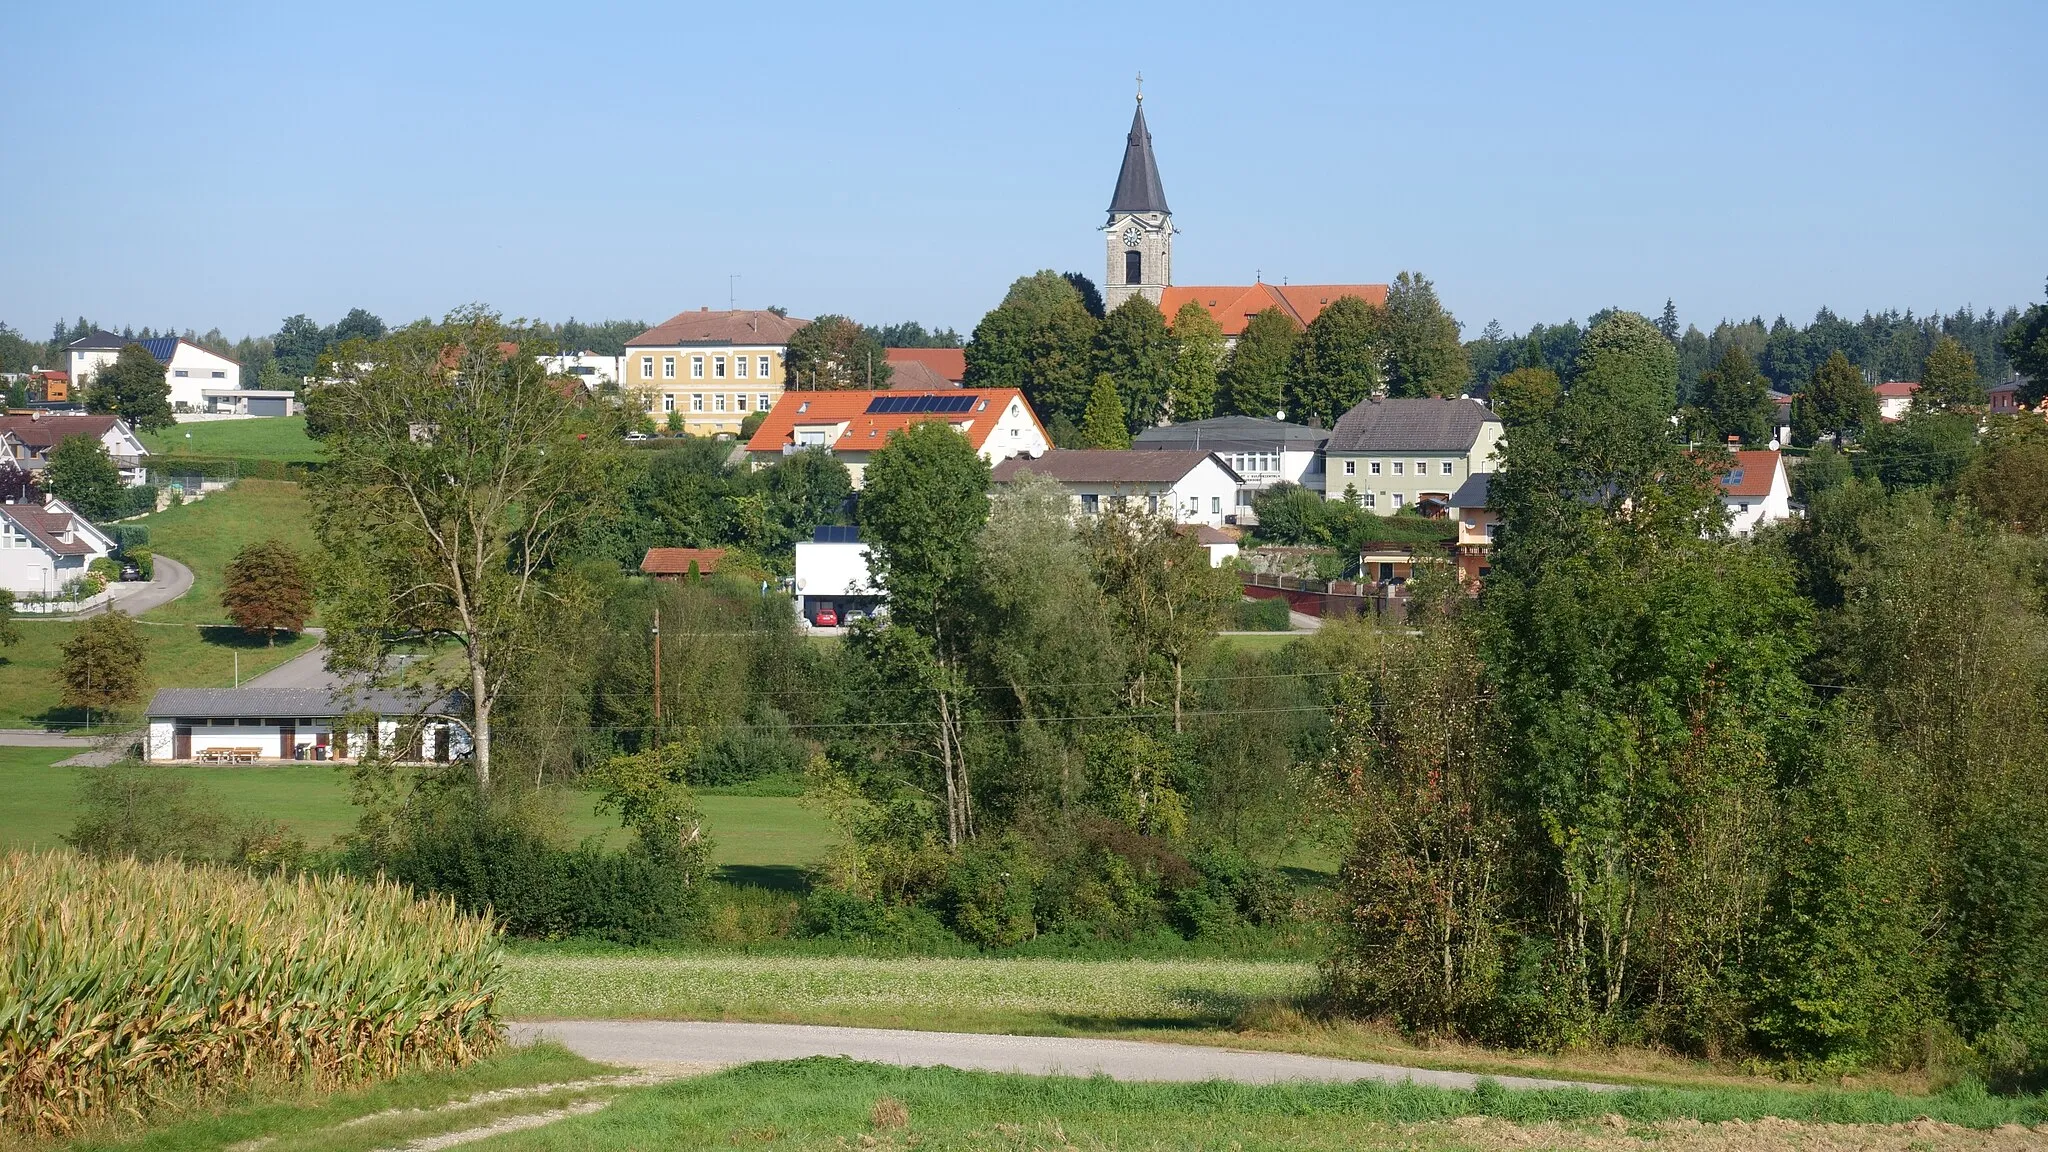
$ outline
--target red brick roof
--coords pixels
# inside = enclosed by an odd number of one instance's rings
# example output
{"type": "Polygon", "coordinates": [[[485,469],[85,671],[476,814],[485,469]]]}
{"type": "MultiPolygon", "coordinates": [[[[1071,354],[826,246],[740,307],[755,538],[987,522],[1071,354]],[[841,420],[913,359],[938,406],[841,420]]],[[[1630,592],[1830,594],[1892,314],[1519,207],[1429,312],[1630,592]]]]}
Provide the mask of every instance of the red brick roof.
{"type": "Polygon", "coordinates": [[[783,393],[746,447],[750,453],[778,453],[795,443],[795,428],[801,426],[845,426],[830,446],[839,451],[878,449],[895,432],[917,423],[936,420],[961,427],[974,448],[980,451],[1012,400],[1022,405],[1026,415],[1044,436],[1035,413],[1016,388],[959,389],[921,393],[889,390],[827,390],[783,393]],[[868,412],[871,402],[880,397],[906,398],[920,395],[972,398],[966,412],[868,412]]]}
{"type": "Polygon", "coordinates": [[[38,452],[52,447],[67,437],[83,435],[99,441],[119,422],[119,417],[108,415],[25,415],[0,415],[0,431],[12,431],[25,447],[38,452]]]}
{"type": "Polygon", "coordinates": [[[1873,389],[1877,396],[1884,399],[1909,399],[1922,387],[1918,382],[1889,381],[1878,384],[1873,389]]]}
{"type": "Polygon", "coordinates": [[[1374,307],[1384,307],[1388,290],[1386,284],[1274,285],[1261,282],[1248,286],[1206,286],[1166,287],[1162,293],[1161,309],[1169,324],[1182,306],[1190,300],[1197,301],[1210,312],[1226,337],[1241,336],[1251,315],[1275,306],[1294,321],[1297,331],[1306,328],[1333,300],[1354,295],[1374,307]]]}
{"type": "Polygon", "coordinates": [[[627,347],[653,347],[704,344],[782,346],[797,331],[808,324],[808,320],[782,316],[770,311],[758,310],[711,311],[707,308],[681,313],[626,341],[627,347]]]}
{"type": "Polygon", "coordinates": [[[885,357],[888,363],[900,369],[905,365],[914,363],[923,365],[944,379],[956,383],[963,382],[965,373],[964,349],[954,348],[890,348],[885,350],[885,357]]]}
{"type": "Polygon", "coordinates": [[[1732,497],[1762,498],[1770,493],[1780,461],[1780,452],[1766,450],[1740,450],[1732,453],[1736,464],[1719,479],[1724,495],[1732,497]]]}
{"type": "Polygon", "coordinates": [[[668,547],[648,549],[640,569],[649,575],[688,575],[692,561],[696,562],[699,574],[709,574],[715,572],[726,553],[725,549],[668,547]]]}
{"type": "Polygon", "coordinates": [[[889,385],[891,391],[933,391],[960,387],[958,380],[950,380],[921,360],[910,360],[891,364],[892,369],[889,385]]]}
{"type": "Polygon", "coordinates": [[[63,541],[60,536],[73,528],[74,514],[67,512],[52,512],[40,507],[22,504],[0,505],[0,518],[12,520],[49,552],[55,555],[88,555],[94,551],[92,545],[78,532],[72,531],[72,541],[63,541]]]}

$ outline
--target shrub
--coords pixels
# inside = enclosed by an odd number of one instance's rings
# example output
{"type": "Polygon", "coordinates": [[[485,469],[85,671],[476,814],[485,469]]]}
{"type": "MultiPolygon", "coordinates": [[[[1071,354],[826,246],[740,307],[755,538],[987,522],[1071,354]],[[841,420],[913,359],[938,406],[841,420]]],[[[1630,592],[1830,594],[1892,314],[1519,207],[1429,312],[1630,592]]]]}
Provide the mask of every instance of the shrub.
{"type": "Polygon", "coordinates": [[[121,569],[119,562],[109,557],[100,557],[93,560],[88,567],[90,574],[99,580],[102,590],[107,583],[118,582],[121,569]]]}
{"type": "Polygon", "coordinates": [[[500,951],[489,919],[461,915],[446,901],[416,901],[394,885],[333,877],[257,878],[238,870],[122,860],[94,861],[69,853],[15,853],[0,859],[0,944],[10,978],[0,981],[0,1128],[37,1135],[61,1134],[88,1120],[141,1109],[170,1094],[199,1092],[244,1081],[253,1069],[322,1085],[466,1062],[495,1048],[501,1037],[492,1009],[500,986],[500,951]]]}
{"type": "Polygon", "coordinates": [[[771,777],[793,777],[802,774],[808,755],[808,746],[792,735],[787,717],[772,708],[763,708],[749,718],[749,723],[730,725],[706,746],[690,770],[690,783],[699,786],[728,786],[771,777]]]}
{"type": "Polygon", "coordinates": [[[1236,605],[1234,628],[1243,631],[1265,631],[1284,632],[1292,629],[1290,609],[1286,600],[1278,598],[1243,600],[1236,605]]]}
{"type": "Polygon", "coordinates": [[[136,566],[140,580],[151,582],[154,578],[153,550],[145,547],[137,547],[125,550],[126,558],[136,566]]]}
{"type": "Polygon", "coordinates": [[[952,928],[963,940],[984,947],[1007,947],[1034,936],[1032,867],[1019,842],[1010,837],[993,847],[975,846],[963,850],[947,873],[945,896],[952,928]]]}
{"type": "Polygon", "coordinates": [[[132,550],[139,548],[148,548],[150,541],[150,531],[148,525],[134,524],[116,524],[108,527],[107,531],[115,542],[118,550],[132,559],[132,550]]]}
{"type": "Polygon", "coordinates": [[[823,887],[813,891],[803,904],[795,928],[795,934],[802,937],[847,940],[863,939],[874,933],[881,921],[880,911],[873,903],[858,896],[835,888],[823,887]]]}

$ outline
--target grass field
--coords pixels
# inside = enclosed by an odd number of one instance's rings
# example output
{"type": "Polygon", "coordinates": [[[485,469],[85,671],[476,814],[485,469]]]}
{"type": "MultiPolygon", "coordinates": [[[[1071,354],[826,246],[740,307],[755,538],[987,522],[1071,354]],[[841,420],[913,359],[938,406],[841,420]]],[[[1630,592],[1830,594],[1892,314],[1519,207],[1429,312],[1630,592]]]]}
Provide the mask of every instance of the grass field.
{"type": "Polygon", "coordinates": [[[175,459],[179,456],[224,457],[292,463],[314,463],[324,459],[321,445],[306,435],[304,416],[182,423],[160,432],[140,434],[151,455],[175,459]]]}
{"type": "Polygon", "coordinates": [[[239,549],[273,536],[303,554],[312,554],[318,546],[312,531],[310,508],[299,485],[285,481],[246,479],[204,498],[173,507],[135,521],[150,528],[150,548],[186,563],[196,575],[193,589],[180,599],[145,614],[144,619],[162,622],[224,624],[230,623],[220,604],[225,568],[239,549]]]}
{"type": "Polygon", "coordinates": [[[1036,1077],[815,1059],[748,1066],[629,1093],[601,1112],[497,1138],[491,1147],[504,1150],[693,1148],[769,1146],[781,1149],[916,1148],[935,1150],[1228,1149],[1232,1151],[1345,1149],[1635,1149],[1791,1152],[1795,1149],[2033,1150],[2048,1131],[2022,1128],[2048,1120],[2040,1098],[2012,1100],[1964,1094],[1916,1099],[1869,1093],[1824,1094],[1761,1090],[1508,1091],[1492,1086],[1463,1090],[1374,1083],[1274,1085],[1120,1083],[1103,1078],[1036,1077]]]}
{"type": "MultiPolygon", "coordinates": [[[[272,766],[165,766],[161,771],[187,780],[220,796],[234,811],[283,821],[315,848],[354,827],[357,813],[348,800],[344,776],[333,766],[295,764],[272,766]]],[[[828,843],[829,829],[821,817],[793,797],[704,795],[697,798],[715,842],[714,862],[747,870],[798,869],[819,858],[828,843]]],[[[75,749],[0,748],[0,847],[55,846],[74,820],[77,770],[54,766],[75,749]]],[[[562,819],[572,837],[599,835],[623,845],[615,817],[595,815],[592,799],[581,792],[565,796],[562,819]]]]}

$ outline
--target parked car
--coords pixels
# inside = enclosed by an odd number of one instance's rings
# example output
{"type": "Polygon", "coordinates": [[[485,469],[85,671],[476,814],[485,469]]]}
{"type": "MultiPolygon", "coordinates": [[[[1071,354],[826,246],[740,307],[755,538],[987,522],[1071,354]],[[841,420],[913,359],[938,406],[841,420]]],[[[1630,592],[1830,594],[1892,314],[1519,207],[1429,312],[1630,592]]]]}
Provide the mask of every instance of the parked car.
{"type": "Polygon", "coordinates": [[[814,624],[819,627],[836,627],[839,623],[839,618],[835,607],[826,603],[815,610],[813,620],[814,624]]]}
{"type": "Polygon", "coordinates": [[[637,430],[626,433],[625,441],[634,442],[646,441],[652,438],[648,434],[637,430]]]}
{"type": "Polygon", "coordinates": [[[139,568],[133,564],[124,564],[120,570],[119,581],[124,582],[140,581],[141,577],[139,568]]]}
{"type": "Polygon", "coordinates": [[[848,610],[845,617],[846,621],[849,625],[867,618],[869,614],[864,610],[855,608],[848,610]]]}

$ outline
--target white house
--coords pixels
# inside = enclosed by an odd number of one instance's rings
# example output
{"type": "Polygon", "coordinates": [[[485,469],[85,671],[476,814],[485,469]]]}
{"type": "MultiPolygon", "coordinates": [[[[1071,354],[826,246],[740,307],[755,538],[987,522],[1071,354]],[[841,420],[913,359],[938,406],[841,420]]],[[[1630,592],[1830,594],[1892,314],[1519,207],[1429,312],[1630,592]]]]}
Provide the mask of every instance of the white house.
{"type": "Polygon", "coordinates": [[[403,697],[389,692],[352,690],[239,688],[235,689],[162,689],[150,701],[143,759],[152,762],[253,762],[310,759],[350,761],[382,753],[410,762],[446,761],[467,756],[472,749],[467,727],[456,717],[456,699],[427,700],[403,697]]]}
{"type": "Polygon", "coordinates": [[[1740,450],[1732,453],[1736,461],[1730,471],[1720,478],[1723,505],[1727,509],[1729,533],[1738,536],[1748,536],[1761,526],[1785,520],[1791,516],[1789,483],[1781,452],[1769,450],[1740,450]]]}
{"type": "Polygon", "coordinates": [[[206,388],[201,390],[204,412],[211,414],[228,414],[255,417],[292,415],[295,407],[295,393],[289,390],[237,389],[206,388]]]}
{"type": "Polygon", "coordinates": [[[880,589],[874,583],[870,572],[868,545],[859,542],[857,528],[822,526],[816,529],[812,540],[795,544],[793,588],[798,614],[814,623],[819,609],[828,605],[835,609],[841,624],[846,623],[849,611],[875,612],[885,601],[880,589]]]}
{"type": "Polygon", "coordinates": [[[1134,450],[1202,450],[1216,453],[1242,480],[1232,511],[1238,523],[1252,523],[1251,500],[1259,492],[1283,482],[1291,482],[1321,493],[1324,487],[1323,450],[1330,431],[1269,419],[1235,415],[1144,429],[1133,441],[1134,450]]]}
{"type": "Polygon", "coordinates": [[[626,377],[626,356],[613,356],[584,351],[538,358],[542,368],[548,375],[574,377],[583,383],[587,392],[596,393],[602,384],[619,385],[626,377]]]}
{"type": "Polygon", "coordinates": [[[1494,471],[1496,449],[1502,437],[1502,422],[1483,403],[1465,397],[1372,399],[1361,403],[1339,418],[1326,441],[1324,491],[1330,500],[1353,498],[1358,505],[1381,515],[1391,515],[1404,508],[1425,505],[1448,508],[1451,498],[1471,476],[1494,471]]]}
{"type": "Polygon", "coordinates": [[[855,490],[862,486],[866,463],[895,433],[918,423],[944,422],[965,436],[973,448],[989,463],[1048,452],[1051,442],[1030,406],[1016,388],[960,389],[943,391],[837,390],[786,392],[774,401],[768,417],[746,444],[746,452],[757,468],[807,448],[825,448],[847,466],[855,490]]]}
{"type": "Polygon", "coordinates": [[[1915,395],[1921,387],[1919,383],[1907,381],[1887,381],[1874,386],[1873,391],[1877,394],[1881,419],[1888,421],[1903,419],[1909,412],[1915,395]]]}
{"type": "Polygon", "coordinates": [[[32,412],[0,415],[0,439],[19,467],[28,472],[37,472],[47,465],[50,452],[64,439],[74,436],[86,436],[101,442],[129,487],[139,486],[148,482],[143,458],[148,450],[124,419],[108,415],[70,415],[32,412]]]}
{"type": "Polygon", "coordinates": [[[18,596],[54,597],[69,582],[85,575],[93,561],[107,556],[114,550],[114,540],[54,496],[41,505],[21,503],[0,504],[0,587],[18,596]]]}
{"type": "Polygon", "coordinates": [[[112,363],[127,344],[141,344],[166,370],[169,398],[175,411],[201,411],[206,407],[202,389],[239,389],[241,382],[241,365],[180,337],[161,337],[145,340],[126,339],[111,333],[98,331],[67,344],[70,378],[74,388],[82,392],[90,389],[92,378],[104,366],[112,363]]]}
{"type": "Polygon", "coordinates": [[[995,466],[992,480],[1001,485],[1027,473],[1047,476],[1059,482],[1072,496],[1078,514],[1095,515],[1110,507],[1138,508],[1181,524],[1195,524],[1218,528],[1235,512],[1237,491],[1244,480],[1213,452],[1189,450],[1054,450],[1036,458],[1014,457],[995,466]]]}

